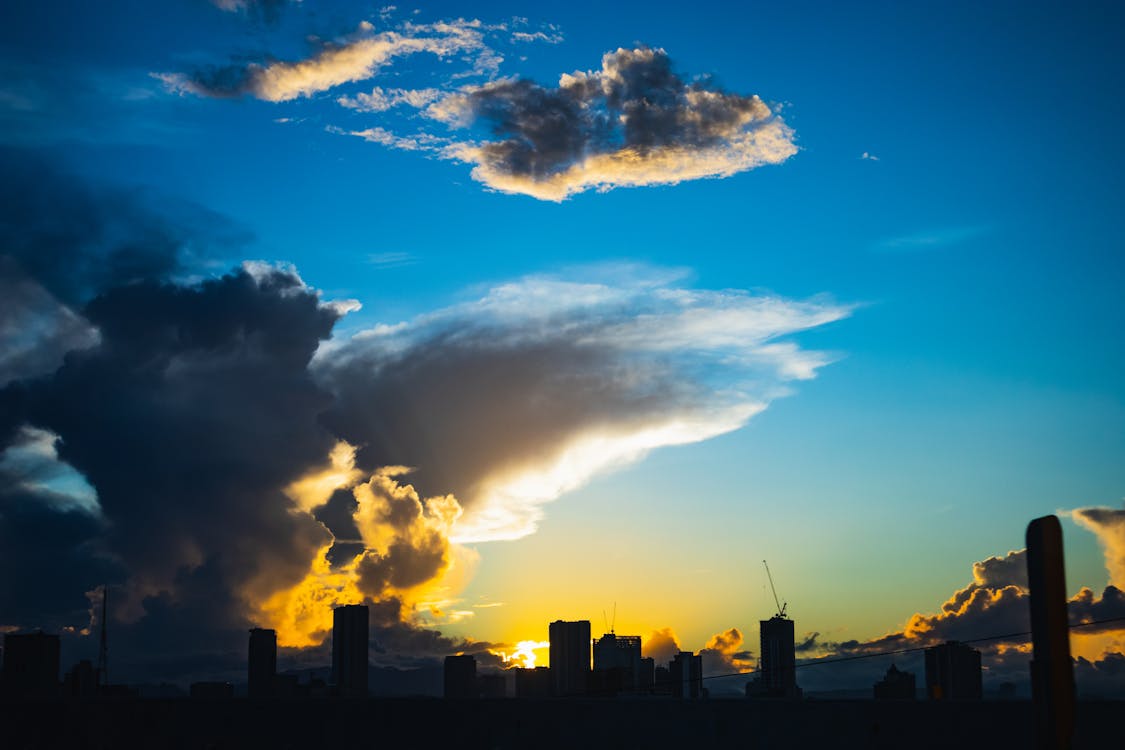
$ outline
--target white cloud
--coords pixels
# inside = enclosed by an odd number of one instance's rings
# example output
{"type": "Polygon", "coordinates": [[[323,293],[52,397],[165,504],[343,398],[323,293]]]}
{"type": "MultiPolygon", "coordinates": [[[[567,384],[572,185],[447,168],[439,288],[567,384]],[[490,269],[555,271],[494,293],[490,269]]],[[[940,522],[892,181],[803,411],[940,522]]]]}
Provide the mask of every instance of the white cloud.
{"type": "Polygon", "coordinates": [[[789,336],[848,316],[853,308],[824,299],[793,300],[735,290],[693,290],[676,286],[677,274],[637,267],[590,270],[580,278],[528,277],[494,287],[475,300],[360,335],[318,354],[316,367],[327,385],[339,393],[340,428],[349,441],[366,444],[379,462],[400,461],[416,467],[427,492],[454,493],[465,511],[451,532],[454,542],[473,542],[518,538],[534,532],[547,504],[602,474],[640,460],[657,448],[694,443],[737,429],[787,391],[789,381],[811,378],[833,358],[826,353],[802,350],[789,336]],[[421,419],[408,432],[396,431],[393,444],[381,443],[391,424],[408,424],[421,419]]]}

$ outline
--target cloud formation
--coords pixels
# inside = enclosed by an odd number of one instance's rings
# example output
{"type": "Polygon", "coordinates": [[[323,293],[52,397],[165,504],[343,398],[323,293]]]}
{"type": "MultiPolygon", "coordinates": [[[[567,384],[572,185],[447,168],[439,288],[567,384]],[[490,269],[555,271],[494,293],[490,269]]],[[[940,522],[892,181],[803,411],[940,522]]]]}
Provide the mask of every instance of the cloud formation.
{"type": "Polygon", "coordinates": [[[556,88],[547,88],[526,79],[497,81],[459,91],[428,107],[427,115],[455,127],[481,125],[493,137],[478,143],[463,143],[450,147],[445,153],[473,165],[472,177],[496,190],[556,201],[590,189],[605,191],[616,187],[669,184],[708,177],[725,177],[767,164],[779,164],[797,152],[793,131],[759,97],[728,93],[707,79],[688,82],[673,71],[672,62],[664,50],[641,47],[605,53],[600,70],[562,75],[556,88]]]}
{"type": "Polygon", "coordinates": [[[1119,588],[1125,588],[1125,510],[1100,507],[1092,507],[1073,510],[1070,515],[1075,522],[1095,534],[1104,551],[1107,570],[1109,574],[1110,582],[1119,588]]]}
{"type": "Polygon", "coordinates": [[[362,22],[355,33],[338,41],[325,43],[309,58],[293,61],[272,60],[224,65],[190,74],[176,73],[160,73],[155,75],[172,90],[201,96],[225,98],[248,96],[271,102],[283,102],[315,95],[348,83],[368,80],[394,59],[427,52],[443,59],[458,53],[474,52],[478,54],[478,66],[484,71],[499,63],[484,43],[481,22],[459,20],[429,24],[404,24],[401,30],[377,32],[369,22],[362,22]]]}
{"type": "Polygon", "coordinates": [[[579,281],[534,276],[493,288],[479,300],[428,314],[396,326],[373,329],[323,351],[314,365],[323,387],[337,395],[323,422],[357,449],[357,463],[367,472],[381,466],[415,466],[411,482],[429,496],[454,494],[465,513],[454,525],[454,538],[462,542],[518,538],[534,531],[544,505],[601,473],[640,459],[653,449],[700,441],[738,428],[785,390],[790,381],[811,378],[831,357],[821,352],[801,350],[788,336],[848,316],[851,308],[823,299],[797,301],[736,291],[693,290],[674,286],[675,277],[646,268],[610,270],[606,279],[579,281]]]}
{"type": "MultiPolygon", "coordinates": [[[[129,191],[87,184],[28,161],[27,182],[0,211],[3,232],[2,283],[17,293],[0,302],[1,331],[24,335],[26,346],[0,363],[0,565],[28,573],[0,586],[0,625],[88,629],[98,586],[111,583],[116,667],[138,679],[174,679],[189,664],[227,671],[241,664],[246,626],[275,626],[282,647],[322,649],[335,604],[366,602],[373,608],[373,646],[387,664],[433,659],[437,649],[489,651],[482,644],[446,638],[432,628],[473,614],[456,606],[456,593],[472,570],[476,554],[459,543],[530,534],[548,501],[656,448],[696,441],[737,428],[798,380],[811,378],[831,357],[797,347],[792,335],[848,316],[850,308],[825,299],[789,300],[771,295],[687,288],[678,273],[642,267],[589,268],[568,278],[528,277],[490,289],[478,299],[340,340],[330,339],[336,322],[358,302],[327,303],[290,268],[249,261],[220,276],[201,274],[199,259],[227,253],[237,231],[199,208],[152,207],[129,191]]],[[[730,632],[710,646],[720,661],[734,654],[730,632]]]]}
{"type": "MultiPolygon", "coordinates": [[[[806,639],[805,649],[828,657],[853,656],[927,647],[949,640],[967,641],[982,652],[986,687],[1006,680],[1026,684],[1030,649],[1030,623],[1025,549],[973,563],[973,581],[952,594],[936,614],[913,614],[900,630],[866,641],[823,642],[815,633],[806,639]]],[[[1117,663],[1117,640],[1125,628],[1125,623],[1116,621],[1073,629],[1072,648],[1081,668],[1076,673],[1090,678],[1092,682],[1085,686],[1079,677],[1079,689],[1084,693],[1101,684],[1104,673],[1097,672],[1102,659],[1109,659],[1105,668],[1111,671],[1117,663]]],[[[1088,587],[1083,587],[1067,601],[1071,626],[1125,617],[1125,594],[1114,585],[1108,585],[1100,596],[1088,587]]],[[[864,661],[802,670],[802,680],[807,673],[813,685],[820,687],[845,687],[873,683],[886,664],[864,661]]]]}

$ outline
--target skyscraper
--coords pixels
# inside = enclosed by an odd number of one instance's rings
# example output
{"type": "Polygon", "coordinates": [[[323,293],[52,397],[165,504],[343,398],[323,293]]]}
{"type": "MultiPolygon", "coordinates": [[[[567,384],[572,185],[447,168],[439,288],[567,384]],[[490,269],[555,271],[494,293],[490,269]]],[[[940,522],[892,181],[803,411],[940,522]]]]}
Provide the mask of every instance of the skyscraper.
{"type": "Polygon", "coordinates": [[[276,673],[277,647],[276,631],[271,629],[254,628],[250,631],[248,651],[248,696],[252,698],[268,697],[272,695],[276,673]]]}
{"type": "Polygon", "coordinates": [[[368,632],[369,614],[367,605],[356,604],[337,607],[333,610],[332,675],[338,694],[342,696],[359,697],[366,697],[368,689],[368,632]]]}
{"type": "Polygon", "coordinates": [[[579,695],[585,693],[588,685],[591,666],[591,626],[588,620],[570,622],[559,620],[549,624],[549,657],[556,696],[579,695]]]}
{"type": "Polygon", "coordinates": [[[760,621],[760,654],[758,694],[764,697],[799,698],[802,690],[796,685],[794,621],[781,615],[775,615],[768,620],[760,621]]]}
{"type": "Polygon", "coordinates": [[[925,667],[927,695],[931,700],[978,700],[982,698],[981,653],[977,650],[959,641],[949,641],[938,646],[926,649],[925,654],[925,667]]]}

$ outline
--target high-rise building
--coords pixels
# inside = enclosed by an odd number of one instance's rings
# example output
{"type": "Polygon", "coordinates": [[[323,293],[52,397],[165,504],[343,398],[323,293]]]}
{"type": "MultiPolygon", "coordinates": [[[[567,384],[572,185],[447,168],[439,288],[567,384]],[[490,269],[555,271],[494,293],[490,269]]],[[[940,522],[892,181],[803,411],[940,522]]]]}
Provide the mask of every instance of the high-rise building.
{"type": "Polygon", "coordinates": [[[467,699],[479,697],[480,693],[477,681],[476,660],[474,656],[470,654],[446,656],[444,662],[444,697],[448,699],[467,699]]]}
{"type": "Polygon", "coordinates": [[[368,634],[369,613],[366,605],[357,604],[337,607],[333,610],[332,675],[337,693],[342,696],[353,697],[366,697],[368,690],[368,634]]]}
{"type": "Polygon", "coordinates": [[[782,615],[775,615],[768,620],[760,621],[760,648],[759,675],[757,683],[757,694],[762,697],[799,698],[802,693],[796,682],[796,665],[795,654],[794,621],[782,615]]]}
{"type": "Polygon", "coordinates": [[[554,694],[558,696],[579,695],[587,691],[591,666],[591,626],[588,620],[570,622],[559,620],[549,624],[549,639],[550,643],[549,656],[554,685],[554,694]]]}
{"type": "Polygon", "coordinates": [[[248,696],[252,698],[268,697],[274,695],[274,686],[276,675],[277,653],[277,643],[276,630],[270,629],[255,628],[250,630],[248,650],[248,696]]]}
{"type": "Polygon", "coordinates": [[[959,641],[949,641],[945,643],[925,650],[925,671],[928,698],[936,700],[978,700],[982,698],[981,653],[977,650],[959,641]]]}
{"type": "Polygon", "coordinates": [[[59,694],[60,644],[59,636],[36,632],[23,634],[9,633],[4,635],[3,687],[7,693],[20,696],[53,697],[59,694]]]}
{"type": "Polygon", "coordinates": [[[873,689],[873,697],[877,700],[912,700],[916,698],[916,679],[913,673],[898,670],[896,666],[892,664],[881,681],[874,684],[873,689]]]}
{"type": "Polygon", "coordinates": [[[702,685],[702,657],[691,652],[680,651],[669,665],[672,696],[680,698],[698,698],[703,696],[704,692],[702,685]]]}
{"type": "Polygon", "coordinates": [[[618,636],[611,632],[593,641],[593,668],[595,672],[607,672],[617,673],[611,683],[621,690],[634,691],[638,688],[641,669],[641,636],[618,636]]]}

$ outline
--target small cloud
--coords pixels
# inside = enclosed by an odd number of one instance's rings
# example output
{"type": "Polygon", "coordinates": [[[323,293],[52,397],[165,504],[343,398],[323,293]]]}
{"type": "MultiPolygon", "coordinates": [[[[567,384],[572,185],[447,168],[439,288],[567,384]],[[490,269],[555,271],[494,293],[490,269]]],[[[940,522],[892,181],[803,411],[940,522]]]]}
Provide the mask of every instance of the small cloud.
{"type": "Polygon", "coordinates": [[[903,251],[932,249],[955,245],[976,237],[986,232],[989,227],[979,226],[956,226],[919,231],[914,233],[884,240],[877,244],[877,248],[884,250],[898,250],[903,251]]]}
{"type": "Polygon", "coordinates": [[[879,157],[870,153],[866,151],[862,153],[860,160],[880,161],[879,157]]]}
{"type": "Polygon", "coordinates": [[[383,253],[375,253],[367,255],[367,263],[378,268],[385,269],[413,265],[418,262],[418,258],[412,254],[407,252],[385,252],[383,253]]]}
{"type": "Polygon", "coordinates": [[[488,602],[490,603],[475,604],[471,606],[476,609],[482,609],[495,608],[505,606],[506,602],[488,602]]]}

